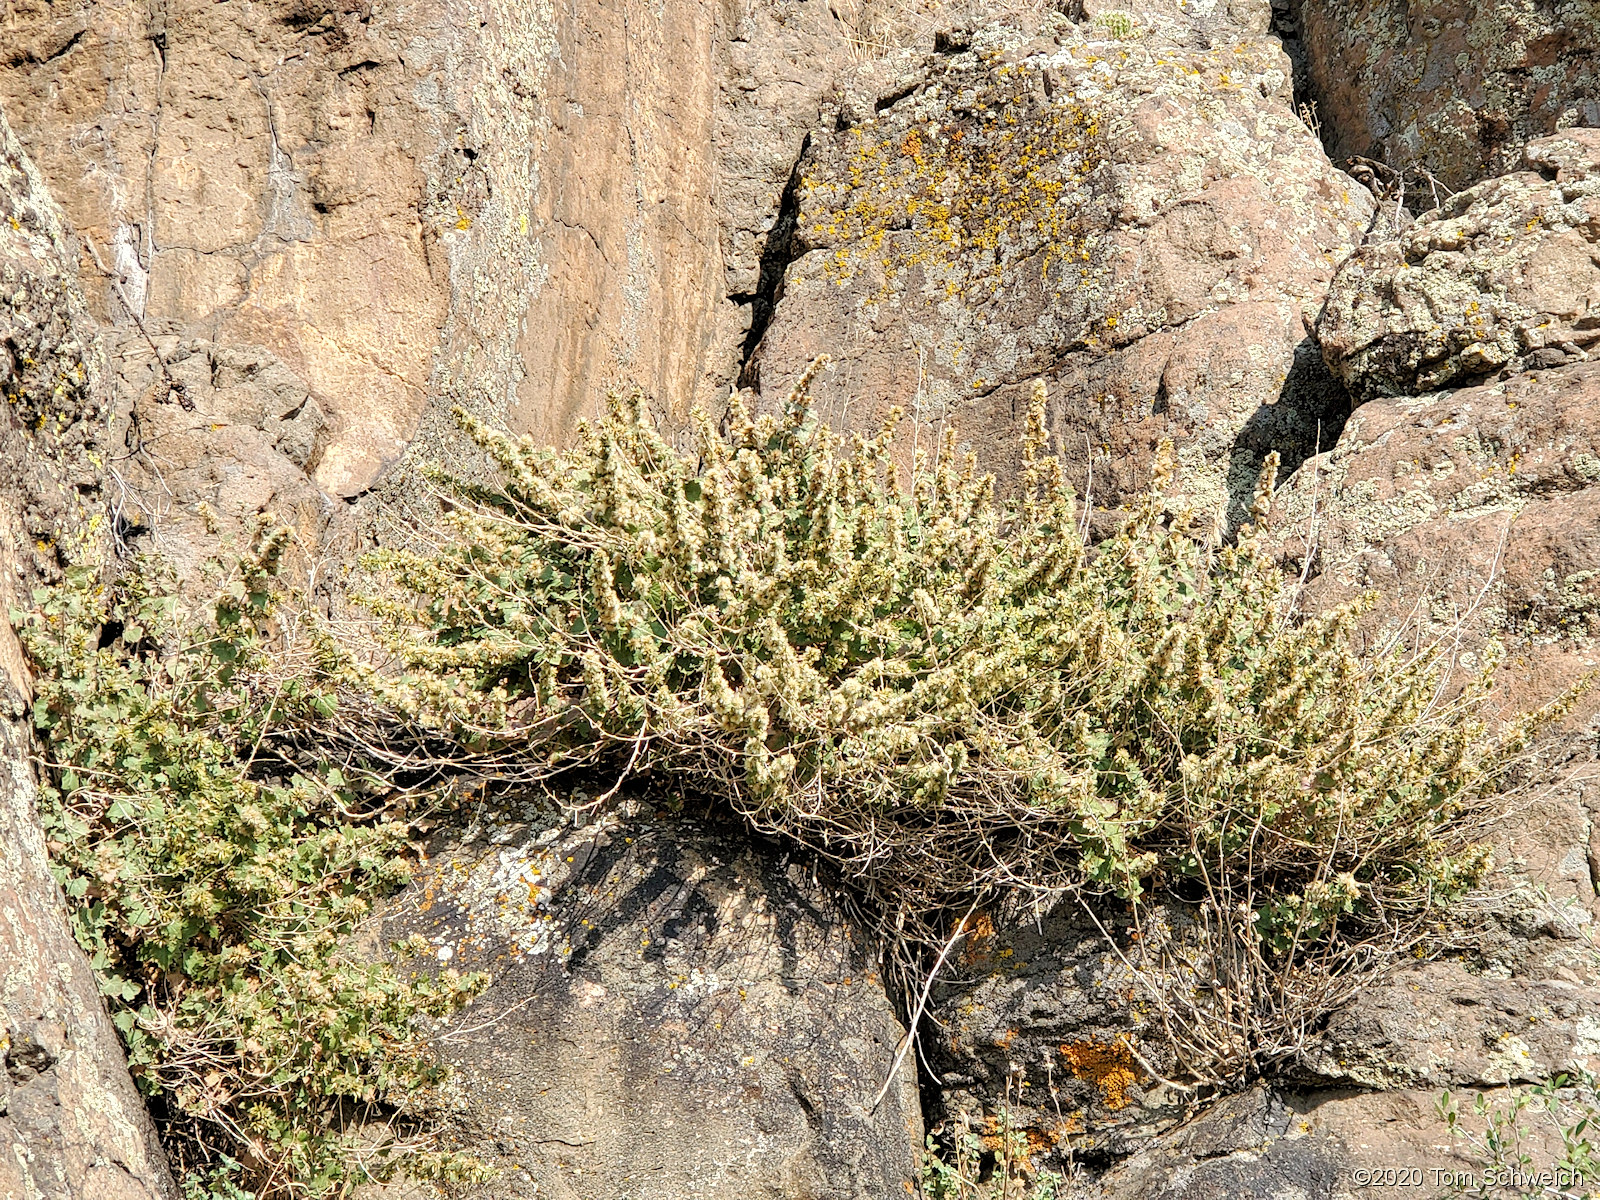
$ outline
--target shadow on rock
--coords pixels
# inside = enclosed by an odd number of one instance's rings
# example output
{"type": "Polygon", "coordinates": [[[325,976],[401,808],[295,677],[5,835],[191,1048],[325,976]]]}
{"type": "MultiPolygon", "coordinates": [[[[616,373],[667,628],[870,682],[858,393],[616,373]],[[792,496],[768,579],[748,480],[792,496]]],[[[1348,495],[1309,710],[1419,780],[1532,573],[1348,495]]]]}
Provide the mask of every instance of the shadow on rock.
{"type": "Polygon", "coordinates": [[[1335,446],[1352,409],[1349,393],[1327,368],[1315,340],[1307,336],[1295,349],[1293,364],[1274,402],[1262,404],[1246,421],[1231,446],[1227,483],[1229,531],[1235,531],[1248,519],[1252,500],[1266,456],[1275,449],[1280,455],[1278,479],[1283,483],[1308,459],[1335,446]]]}
{"type": "Polygon", "coordinates": [[[619,816],[575,830],[539,804],[512,802],[486,823],[437,837],[424,870],[384,917],[384,940],[426,945],[416,969],[486,971],[491,983],[475,1003],[437,1033],[436,1045],[453,1070],[451,1087],[463,1143],[502,1169],[486,1195],[589,1197],[903,1196],[914,1183],[922,1128],[914,1074],[907,1068],[875,1114],[867,1111],[886,1076],[903,1030],[860,937],[805,867],[744,831],[662,813],[619,816]]]}

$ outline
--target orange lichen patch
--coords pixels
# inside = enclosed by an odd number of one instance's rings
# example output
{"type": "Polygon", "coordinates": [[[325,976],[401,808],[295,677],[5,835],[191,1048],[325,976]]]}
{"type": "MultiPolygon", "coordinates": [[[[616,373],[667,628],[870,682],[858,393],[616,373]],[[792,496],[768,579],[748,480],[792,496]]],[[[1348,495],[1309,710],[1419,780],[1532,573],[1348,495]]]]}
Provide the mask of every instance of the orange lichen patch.
{"type": "Polygon", "coordinates": [[[964,927],[966,935],[962,944],[961,959],[963,965],[970,967],[988,962],[992,956],[996,930],[991,916],[987,913],[980,912],[967,919],[964,927]]]}
{"type": "Polygon", "coordinates": [[[1113,1042],[1100,1042],[1088,1040],[1060,1045],[1060,1051],[1075,1076],[1095,1086],[1100,1093],[1105,1107],[1113,1111],[1126,1107],[1131,1101],[1126,1091],[1137,1082],[1138,1076],[1135,1059],[1125,1037],[1119,1035],[1113,1042]]]}
{"type": "Polygon", "coordinates": [[[1083,1114],[1072,1110],[1059,1119],[1055,1124],[1045,1127],[1044,1134],[1055,1144],[1060,1144],[1075,1135],[1084,1133],[1087,1126],[1083,1114]]]}
{"type": "Polygon", "coordinates": [[[1037,1157],[1053,1150],[1076,1134],[1082,1133],[1086,1127],[1081,1115],[1077,1113],[1070,1113],[1054,1123],[1040,1128],[1030,1128],[1025,1132],[1030,1155],[1037,1157]]]}
{"type": "Polygon", "coordinates": [[[984,1150],[990,1152],[999,1152],[1004,1148],[1005,1142],[1004,1135],[1005,1127],[1000,1118],[992,1113],[984,1116],[978,1131],[980,1143],[984,1150]]]}

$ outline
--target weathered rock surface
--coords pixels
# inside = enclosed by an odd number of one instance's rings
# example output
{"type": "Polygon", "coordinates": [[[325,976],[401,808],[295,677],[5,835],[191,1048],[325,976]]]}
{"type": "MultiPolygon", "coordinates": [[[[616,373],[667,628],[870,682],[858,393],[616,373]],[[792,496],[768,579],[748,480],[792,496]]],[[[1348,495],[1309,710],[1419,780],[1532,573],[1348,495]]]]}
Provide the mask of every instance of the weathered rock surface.
{"type": "Polygon", "coordinates": [[[1299,1077],[1333,1087],[1386,1091],[1488,1089],[1546,1080],[1557,1074],[1595,1065],[1600,1055],[1600,956],[1593,944],[1598,909],[1590,864],[1599,804],[1592,725],[1588,734],[1551,747],[1537,785],[1511,791],[1489,836],[1497,866],[1457,949],[1435,961],[1407,966],[1369,989],[1314,1038],[1298,1065],[1299,1077]]]}
{"type": "Polygon", "coordinates": [[[1401,979],[1340,1014],[1319,1047],[1313,1068],[1332,1082],[1373,1089],[1491,1087],[1540,1081],[1591,1061],[1600,1048],[1600,1006],[1592,976],[1583,986],[1562,981],[1530,982],[1524,979],[1486,979],[1447,962],[1404,974],[1401,979]]]}
{"type": "Polygon", "coordinates": [[[426,870],[397,901],[382,925],[386,941],[420,934],[432,959],[490,974],[489,989],[437,1035],[437,1046],[451,1066],[462,1141],[503,1168],[485,1195],[585,1198],[901,1198],[914,1189],[923,1129],[913,1066],[907,1062],[873,1112],[903,1033],[868,951],[810,872],[734,827],[723,830],[661,813],[561,831],[536,807],[503,810],[472,835],[441,838],[426,870]]]}
{"type": "Polygon", "coordinates": [[[1119,944],[1114,950],[1097,927],[1071,899],[1047,914],[1001,923],[983,915],[975,923],[946,979],[935,988],[931,1019],[923,1028],[944,1114],[965,1113],[980,1126],[1003,1095],[1013,1128],[1026,1131],[1036,1152],[1060,1164],[1076,1154],[1100,1159],[1131,1152],[1184,1119],[1186,1098],[1150,1076],[1146,1065],[1170,1072],[1170,1056],[1139,1000],[1136,980],[1128,965],[1141,957],[1124,921],[1110,923],[1119,944]]]}
{"type": "MultiPolygon", "coordinates": [[[[796,158],[840,67],[882,53],[872,8],[769,0],[732,7],[706,0],[663,6],[616,0],[561,7],[415,0],[391,4],[272,1],[241,12],[201,0],[132,7],[106,0],[14,4],[0,33],[0,97],[82,235],[92,311],[112,326],[120,409],[136,409],[149,435],[123,471],[180,554],[180,535],[205,545],[197,504],[236,526],[273,504],[309,533],[340,514],[403,459],[455,458],[459,443],[449,411],[458,402],[547,441],[562,442],[609,387],[637,383],[658,400],[668,429],[737,376],[762,287],[763,259],[796,158]],[[151,396],[166,387],[150,341],[179,377],[201,343],[261,365],[261,395],[196,386],[194,411],[183,418],[155,407],[151,396]],[[321,416],[285,443],[259,426],[287,371],[321,416]]],[[[403,471],[384,495],[404,509],[416,482],[403,471]]],[[[918,30],[952,5],[920,5],[918,30]]]]}
{"type": "Polygon", "coordinates": [[[1191,1123],[1150,1145],[1080,1191],[1084,1194],[1130,1200],[1199,1200],[1291,1196],[1319,1199],[1347,1193],[1346,1148],[1336,1137],[1313,1135],[1293,1101],[1262,1087],[1218,1102],[1191,1123]]]}
{"type": "Polygon", "coordinates": [[[30,747],[17,722],[0,719],[0,1196],[25,1200],[165,1200],[176,1195],[153,1125],[129,1076],[120,1043],[106,1013],[87,961],[69,931],[65,900],[48,869],[44,839],[39,827],[30,747]]]}
{"type": "Polygon", "coordinates": [[[1468,665],[1489,636],[1509,637],[1512,657],[1502,675],[1508,701],[1545,699],[1593,666],[1600,568],[1600,367],[1585,348],[1600,339],[1600,222],[1600,131],[1578,131],[1537,140],[1526,149],[1525,170],[1478,185],[1398,237],[1362,248],[1341,270],[1317,330],[1330,364],[1359,396],[1377,396],[1355,410],[1337,447],[1307,464],[1274,503],[1280,553],[1301,565],[1310,605],[1341,603],[1371,589],[1383,598],[1372,625],[1405,619],[1416,637],[1447,639],[1468,665]]]}
{"type": "Polygon", "coordinates": [[[1294,462],[1331,442],[1347,405],[1307,341],[1303,323],[1319,309],[1337,261],[1358,241],[1373,211],[1371,195],[1329,165],[1319,144],[1292,111],[1285,56],[1275,41],[1248,35],[1266,22],[1266,7],[1210,49],[1192,28],[1182,39],[1140,11],[1130,36],[1116,21],[1096,20],[1033,43],[1004,30],[982,31],[857,98],[846,92],[833,128],[815,132],[801,170],[793,260],[749,377],[773,404],[816,354],[827,351],[836,361],[814,387],[824,414],[839,426],[867,429],[898,405],[909,418],[906,457],[949,420],[1001,479],[1012,476],[1020,420],[1033,379],[1049,383],[1051,427],[1080,487],[1107,506],[1143,484],[1150,453],[1162,436],[1176,436],[1196,506],[1211,512],[1249,486],[1269,444],[1294,462]]]}
{"type": "Polygon", "coordinates": [[[1433,1172],[1482,1171],[1465,1144],[1452,1140],[1434,1108],[1443,1088],[1469,1095],[1543,1080],[1600,1059],[1600,960],[1592,941],[1597,909],[1590,867],[1600,805],[1591,733],[1567,744],[1567,761],[1548,764],[1540,785],[1512,795],[1491,837],[1498,871],[1454,952],[1371,979],[1359,997],[1308,1038],[1300,1054],[1278,1070],[1275,1090],[1259,1090],[1202,1104],[1159,1078],[1174,1071],[1160,1028],[1128,967],[1141,964],[1141,941],[1108,920],[1117,948],[1073,907],[998,928],[981,920],[936,996],[924,1031],[941,1127],[964,1113],[974,1128],[993,1133],[1000,1112],[1026,1136],[1036,1167],[1060,1170],[1080,1164],[1071,1195],[1086,1197],[1349,1196],[1369,1194],[1351,1172],[1387,1169],[1398,1189],[1439,1183],[1433,1172]],[[1420,1179],[1392,1175],[1396,1169],[1421,1171],[1420,1179]]]}
{"type": "MultiPolygon", "coordinates": [[[[1161,1137],[1098,1178],[1084,1178],[1064,1193],[1076,1200],[1279,1200],[1288,1196],[1300,1200],[1398,1200],[1403,1196],[1444,1197],[1472,1187],[1484,1179],[1484,1164],[1459,1142],[1453,1143],[1437,1118],[1438,1091],[1353,1092],[1349,1090],[1285,1091],[1260,1087],[1216,1102],[1192,1122],[1161,1137]]],[[[1533,1125],[1524,1144],[1543,1163],[1560,1150],[1549,1131],[1533,1125]]],[[[1467,1107],[1462,1124],[1481,1134],[1483,1124],[1467,1107]]],[[[1504,1092],[1491,1097],[1491,1105],[1501,1109],[1506,1097],[1504,1092]]]]}
{"type": "Polygon", "coordinates": [[[1534,141],[1524,151],[1520,171],[1480,184],[1451,198],[1442,209],[1422,215],[1402,236],[1363,247],[1340,269],[1316,331],[1330,367],[1359,398],[1426,392],[1507,368],[1549,367],[1584,359],[1600,342],[1600,130],[1577,130],[1534,141]]]}
{"type": "Polygon", "coordinates": [[[1381,593],[1386,617],[1416,614],[1428,634],[1447,634],[1462,620],[1476,640],[1497,632],[1520,634],[1548,643],[1567,635],[1591,636],[1600,601],[1595,574],[1600,558],[1600,363],[1582,363],[1558,369],[1515,374],[1503,381],[1419,396],[1375,399],[1354,412],[1337,447],[1307,464],[1274,504],[1284,557],[1302,560],[1309,549],[1309,590],[1316,605],[1344,602],[1369,589],[1381,593]]]}
{"type": "MultiPolygon", "coordinates": [[[[28,710],[30,683],[11,625],[0,618],[0,1196],[25,1200],[162,1200],[175,1194],[152,1124],[135,1089],[87,961],[70,934],[65,899],[49,870],[38,811],[28,710]]],[[[89,517],[98,508],[100,456],[104,454],[104,380],[61,217],[39,176],[0,116],[0,388],[7,398],[0,419],[0,612],[21,601],[31,586],[69,561],[92,559],[96,541],[89,517]]]]}
{"type": "Polygon", "coordinates": [[[1442,0],[1420,5],[1401,0],[1294,0],[1293,5],[1323,132],[1336,163],[1360,154],[1398,168],[1425,167],[1449,188],[1461,188],[1513,167],[1525,142],[1571,126],[1600,127],[1600,66],[1593,49],[1600,44],[1600,7],[1591,0],[1562,0],[1538,4],[1480,4],[1462,0],[1442,0]]]}
{"type": "Polygon", "coordinates": [[[76,0],[14,6],[0,35],[0,97],[83,235],[93,311],[115,326],[120,405],[153,420],[151,335],[164,356],[192,356],[198,343],[260,363],[269,378],[256,398],[197,388],[190,417],[168,421],[125,469],[173,535],[194,521],[195,491],[225,520],[243,521],[268,502],[310,512],[362,494],[411,447],[437,458],[452,434],[448,409],[458,400],[548,440],[561,441],[609,385],[632,381],[681,403],[735,372],[744,329],[723,285],[721,214],[714,203],[718,75],[729,32],[717,4],[455,5],[429,0],[401,4],[267,3],[242,12],[198,0],[148,7],[76,0]],[[321,427],[281,440],[255,435],[286,371],[321,414],[321,427]],[[173,472],[181,476],[176,504],[161,486],[173,472]],[[240,461],[254,482],[235,487],[240,461]]]}
{"type": "MultiPolygon", "coordinates": [[[[440,53],[442,7],[273,3],[253,9],[249,21],[227,6],[181,2],[152,7],[80,2],[18,5],[7,24],[0,97],[83,238],[95,312],[129,330],[137,317],[153,333],[263,346],[294,370],[333,418],[313,471],[324,488],[335,495],[361,490],[401,451],[420,413],[449,293],[443,230],[462,218],[452,203],[483,187],[456,143],[460,123],[445,105],[419,104],[417,89],[449,90],[440,53]]],[[[226,416],[201,410],[205,429],[226,416]]]]}
{"type": "MultiPolygon", "coordinates": [[[[1330,364],[1361,395],[1377,395],[1354,412],[1336,449],[1305,464],[1273,507],[1279,551],[1306,579],[1304,605],[1319,609],[1374,590],[1380,599],[1366,629],[1381,636],[1398,623],[1415,643],[1437,642],[1460,669],[1476,669],[1486,640],[1499,637],[1508,650],[1496,687],[1508,713],[1548,699],[1596,666],[1593,579],[1600,576],[1600,470],[1595,470],[1600,369],[1573,340],[1587,314],[1581,300],[1594,266],[1586,249],[1564,259],[1563,250],[1583,245],[1595,134],[1576,131],[1532,142],[1520,172],[1481,184],[1396,238],[1365,247],[1342,269],[1319,329],[1330,364]],[[1560,287],[1577,288],[1579,303],[1555,296],[1560,287]]],[[[1469,945],[1458,955],[1399,973],[1336,1016],[1305,1056],[1302,1069],[1334,1086],[1382,1092],[1324,1094],[1306,1120],[1322,1133],[1342,1128],[1352,1167],[1415,1165],[1430,1173],[1482,1169],[1460,1158],[1431,1108],[1440,1088],[1497,1090],[1595,1062],[1600,967],[1593,948],[1595,807],[1593,717],[1579,717],[1585,732],[1554,748],[1572,756],[1537,772],[1540,783],[1510,794],[1495,836],[1498,871],[1469,945]]]]}
{"type": "MultiPolygon", "coordinates": [[[[1307,462],[1274,501],[1272,535],[1287,567],[1304,579],[1303,605],[1314,611],[1376,590],[1380,602],[1364,629],[1382,637],[1399,622],[1413,643],[1436,641],[1459,668],[1474,669],[1491,636],[1507,644],[1497,692],[1509,713],[1548,698],[1596,665],[1592,578],[1600,571],[1600,491],[1595,491],[1600,372],[1580,346],[1540,356],[1544,347],[1515,342],[1492,380],[1455,367],[1427,375],[1450,355],[1421,353],[1416,346],[1481,312],[1485,323],[1575,330],[1586,310],[1534,301],[1541,253],[1585,222],[1586,195],[1562,196],[1588,179],[1594,134],[1582,132],[1539,140],[1527,149],[1525,171],[1483,184],[1400,235],[1364,247],[1341,272],[1319,329],[1330,364],[1364,397],[1334,449],[1307,462]],[[1379,326],[1386,332],[1369,340],[1351,333],[1379,326]]],[[[1594,949],[1596,808],[1593,719],[1581,712],[1572,735],[1551,745],[1528,785],[1510,793],[1491,837],[1498,870],[1459,951],[1379,980],[1308,1043],[1291,1075],[1326,1090],[1280,1092],[1261,1109],[1278,1115],[1222,1154],[1192,1154],[1182,1141],[1213,1118],[1158,1135],[1099,1183],[1111,1194],[1190,1196],[1221,1188],[1224,1194],[1401,1195],[1410,1186],[1447,1190],[1453,1173],[1481,1171],[1433,1112],[1441,1088],[1498,1090],[1595,1063],[1600,964],[1594,949]],[[1355,1188],[1353,1170],[1420,1171],[1389,1189],[1355,1188]],[[1332,1181],[1318,1173],[1330,1153],[1338,1168],[1332,1181]],[[1227,1175],[1197,1184],[1207,1170],[1227,1175]]],[[[1585,252],[1544,280],[1584,286],[1592,266],[1585,252]]]]}

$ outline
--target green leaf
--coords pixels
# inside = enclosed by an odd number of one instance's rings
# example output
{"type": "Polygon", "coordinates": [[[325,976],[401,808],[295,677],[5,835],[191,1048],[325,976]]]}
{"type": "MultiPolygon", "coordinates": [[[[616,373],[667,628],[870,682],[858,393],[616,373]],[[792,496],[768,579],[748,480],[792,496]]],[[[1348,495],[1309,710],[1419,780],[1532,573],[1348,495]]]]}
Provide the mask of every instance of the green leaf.
{"type": "Polygon", "coordinates": [[[107,973],[100,978],[99,989],[102,995],[121,1000],[130,1000],[137,996],[139,990],[137,986],[122,976],[114,973],[107,973]]]}

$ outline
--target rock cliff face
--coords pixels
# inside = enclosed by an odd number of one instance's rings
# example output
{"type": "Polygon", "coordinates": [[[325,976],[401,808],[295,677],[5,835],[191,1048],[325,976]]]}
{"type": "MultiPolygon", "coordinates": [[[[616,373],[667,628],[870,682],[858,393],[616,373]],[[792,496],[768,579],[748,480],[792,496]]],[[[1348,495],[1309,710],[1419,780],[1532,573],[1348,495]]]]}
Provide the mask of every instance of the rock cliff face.
{"type": "MultiPolygon", "coordinates": [[[[464,461],[448,412],[457,403],[547,441],[564,441],[608,386],[642,385],[669,436],[738,384],[772,407],[819,352],[834,356],[816,391],[835,424],[860,431],[902,407],[902,463],[952,421],[1005,487],[1025,396],[1044,379],[1055,443],[1100,528],[1147,479],[1154,445],[1177,439],[1187,500],[1202,514],[1237,525],[1268,450],[1285,461],[1270,536],[1310,610],[1380,590],[1366,636],[1401,618],[1472,666],[1491,636],[1507,642],[1506,701],[1545,698],[1594,664],[1600,600],[1600,169],[1593,4],[1424,7],[1328,0],[1078,4],[888,0],[529,0],[41,1],[12,4],[0,33],[0,100],[39,171],[6,139],[0,253],[10,420],[0,431],[0,601],[71,556],[50,543],[110,497],[109,533],[194,558],[224,529],[270,509],[335,564],[354,539],[403,535],[424,460],[464,461]],[[1380,201],[1341,169],[1354,153],[1437,176],[1441,207],[1414,220],[1391,189],[1380,201]],[[1296,106],[1295,67],[1268,29],[1295,30],[1308,124],[1296,106]]],[[[489,970],[491,990],[437,1038],[457,1073],[456,1135],[502,1168],[486,1195],[589,1197],[899,1196],[915,1189],[922,1124],[1013,1110],[1043,1162],[1078,1159],[1085,1196],[1346,1195],[1352,1167],[1462,1168],[1432,1121],[1434,1090],[1525,1082],[1595,1055],[1600,977],[1590,943],[1600,865],[1592,742],[1580,716],[1497,834],[1501,875],[1476,940],[1453,958],[1397,973],[1314,1033],[1293,1074],[1190,1118],[1185,1099],[1130,1050],[1146,1030],[1097,931],[1067,910],[972,938],[933,995],[917,1049],[874,1111],[905,1021],[843,909],[799,859],[688,817],[640,812],[572,830],[531,809],[439,837],[424,875],[384,916],[385,937],[421,934],[434,961],[489,970]]],[[[1,1132],[0,1196],[165,1196],[170,1184],[48,877],[21,734],[0,724],[1,1132]]],[[[8,718],[27,692],[19,653],[0,625],[8,718]]]]}
{"type": "MultiPolygon", "coordinates": [[[[28,673],[9,622],[0,621],[0,1197],[34,1200],[165,1200],[176,1195],[153,1126],[131,1081],[89,965],[71,936],[65,899],[51,874],[38,814],[28,702],[31,697],[28,673]]],[[[7,399],[0,420],[0,608],[21,604],[33,584],[57,571],[63,561],[95,561],[95,543],[104,536],[99,479],[105,456],[103,365],[84,306],[64,224],[41,179],[0,116],[0,383],[7,399]]]]}
{"type": "Polygon", "coordinates": [[[834,69],[859,51],[862,26],[817,3],[651,5],[625,0],[569,6],[498,3],[261,3],[248,10],[196,0],[142,6],[77,0],[13,7],[0,42],[0,98],[82,236],[92,309],[111,326],[120,407],[139,406],[149,450],[128,467],[174,539],[201,500],[234,523],[270,507],[311,540],[403,458],[448,458],[454,444],[449,408],[458,401],[545,440],[562,441],[608,387],[637,382],[661,401],[668,426],[737,376],[780,199],[834,69]],[[190,388],[193,412],[151,405],[172,374],[190,388]]]}
{"type": "Polygon", "coordinates": [[[193,375],[193,412],[161,412],[146,436],[163,447],[134,464],[180,514],[202,500],[234,520],[270,507],[312,533],[344,502],[369,489],[414,439],[431,395],[464,398],[542,436],[560,438],[596,389],[629,373],[662,395],[693,394],[714,322],[716,221],[707,199],[714,21],[707,6],[673,6],[670,13],[609,4],[556,16],[546,5],[301,4],[254,5],[250,18],[210,3],[36,5],[12,12],[0,95],[82,234],[94,308],[117,332],[112,350],[125,409],[167,384],[151,350],[193,375]]]}
{"type": "MultiPolygon", "coordinates": [[[[1401,0],[1291,0],[1307,66],[1308,83],[1331,154],[1341,164],[1350,155],[1368,156],[1398,170],[1425,169],[1446,193],[1515,167],[1523,145],[1532,138],[1571,127],[1600,127],[1600,66],[1593,49],[1600,41],[1600,7],[1591,0],[1533,4],[1441,2],[1414,4],[1401,0]]],[[[1420,177],[1412,179],[1424,208],[1437,203],[1441,192],[1420,177]]]]}
{"type": "Polygon", "coordinates": [[[1251,489],[1269,443],[1296,462],[1332,441],[1348,404],[1311,349],[1304,327],[1320,307],[1335,265],[1354,247],[1372,214],[1372,196],[1330,165],[1313,135],[1292,111],[1288,59],[1266,30],[1265,5],[1199,30],[1159,13],[1061,26],[1053,40],[1030,42],[1003,28],[986,31],[845,96],[831,129],[817,131],[801,164],[792,266],[751,370],[764,395],[779,397],[815,354],[827,350],[838,360],[815,390],[834,424],[871,428],[897,405],[925,443],[948,421],[1006,479],[1032,380],[1048,381],[1051,426],[1080,490],[1110,507],[1145,483],[1145,466],[1161,436],[1175,436],[1195,504],[1209,512],[1251,489]]]}

